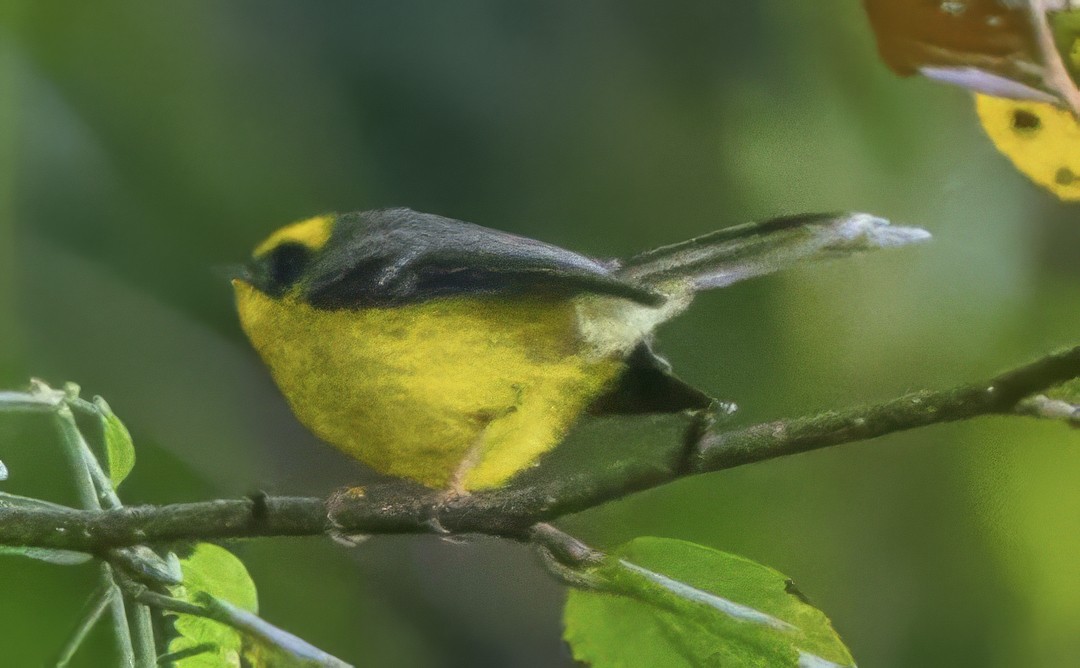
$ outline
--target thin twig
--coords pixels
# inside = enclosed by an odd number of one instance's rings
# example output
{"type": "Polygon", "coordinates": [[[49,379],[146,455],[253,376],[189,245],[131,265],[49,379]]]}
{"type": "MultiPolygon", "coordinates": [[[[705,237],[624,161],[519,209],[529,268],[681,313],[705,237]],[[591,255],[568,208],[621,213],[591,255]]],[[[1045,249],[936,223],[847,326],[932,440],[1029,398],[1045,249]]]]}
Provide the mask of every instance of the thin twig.
{"type": "MultiPolygon", "coordinates": [[[[73,470],[73,476],[80,501],[88,511],[101,511],[103,500],[110,510],[118,509],[121,505],[107,478],[102,485],[100,466],[82,435],[70,408],[65,404],[56,409],[56,418],[61,435],[62,442],[73,470]]],[[[125,668],[135,668],[135,654],[124,601],[109,563],[103,560],[100,564],[100,575],[102,586],[110,592],[108,599],[114,636],[117,644],[119,665],[125,668]]],[[[71,649],[72,653],[79,648],[77,644],[71,649]]],[[[116,552],[116,550],[102,550],[106,552],[116,552]]]]}
{"type": "Polygon", "coordinates": [[[590,572],[591,568],[602,563],[606,555],[589,547],[577,539],[546,523],[539,523],[530,530],[530,538],[544,566],[555,578],[567,585],[581,589],[598,589],[600,584],[590,572]]]}
{"type": "Polygon", "coordinates": [[[1049,355],[1035,362],[999,375],[985,382],[962,386],[951,390],[915,392],[878,405],[825,413],[817,416],[762,424],[732,432],[707,434],[700,443],[698,470],[718,470],[850,442],[867,440],[891,433],[936,424],[995,414],[1025,414],[1020,405],[1025,398],[1039,391],[1053,387],[1080,375],[1080,346],[1060,353],[1049,355]]]}
{"type": "Polygon", "coordinates": [[[113,594],[111,583],[102,582],[91,596],[81,616],[78,624],[69,639],[65,644],[56,663],[56,668],[65,668],[69,663],[78,649],[82,644],[90,630],[95,626],[104,612],[108,607],[113,594]]]}
{"type": "Polygon", "coordinates": [[[113,593],[109,602],[112,624],[112,628],[118,652],[118,665],[124,668],[135,668],[135,654],[133,642],[130,630],[124,597],[117,584],[111,566],[103,561],[100,565],[102,581],[111,586],[113,593]]]}
{"type": "Polygon", "coordinates": [[[140,586],[136,585],[125,589],[126,594],[129,598],[147,606],[167,612],[205,617],[207,613],[204,607],[184,600],[157,593],[140,586]]]}
{"type": "Polygon", "coordinates": [[[285,654],[303,665],[318,666],[326,668],[352,668],[352,666],[310,644],[298,637],[271,624],[254,614],[231,604],[224,600],[205,595],[205,607],[208,617],[236,629],[259,644],[285,654]]]}
{"type": "Polygon", "coordinates": [[[89,510],[101,510],[101,502],[85,460],[80,443],[85,443],[71,411],[65,404],[56,409],[56,421],[61,437],[61,443],[65,450],[71,467],[77,495],[82,508],[89,510]]]}
{"type": "Polygon", "coordinates": [[[42,385],[32,385],[31,392],[0,391],[0,409],[13,412],[52,412],[65,402],[64,392],[42,385]]]}
{"type": "Polygon", "coordinates": [[[1075,117],[1080,118],[1080,93],[1058,50],[1049,21],[1044,0],[1028,0],[1029,9],[1036,39],[1045,71],[1044,80],[1060,97],[1072,111],[1075,117]]]}
{"type": "Polygon", "coordinates": [[[57,413],[69,449],[81,459],[96,491],[95,495],[101,505],[107,508],[118,508],[122,505],[113,487],[110,479],[104,471],[95,455],[79,429],[70,407],[66,405],[58,409],[57,413]]]}
{"type": "Polygon", "coordinates": [[[157,663],[157,652],[154,634],[153,621],[151,609],[147,605],[135,602],[131,607],[130,615],[135,664],[136,668],[154,668],[157,663]]]}
{"type": "Polygon", "coordinates": [[[603,559],[604,555],[588,546],[576,538],[547,523],[538,523],[530,529],[530,539],[536,545],[542,547],[556,559],[563,564],[577,568],[586,567],[597,564],[603,559]]]}
{"type": "Polygon", "coordinates": [[[200,604],[156,593],[138,585],[126,588],[128,597],[144,605],[168,612],[191,615],[210,619],[230,627],[263,644],[285,653],[306,665],[321,666],[328,668],[351,668],[348,664],[317,648],[296,636],[274,626],[254,614],[205,593],[201,597],[200,604]]]}

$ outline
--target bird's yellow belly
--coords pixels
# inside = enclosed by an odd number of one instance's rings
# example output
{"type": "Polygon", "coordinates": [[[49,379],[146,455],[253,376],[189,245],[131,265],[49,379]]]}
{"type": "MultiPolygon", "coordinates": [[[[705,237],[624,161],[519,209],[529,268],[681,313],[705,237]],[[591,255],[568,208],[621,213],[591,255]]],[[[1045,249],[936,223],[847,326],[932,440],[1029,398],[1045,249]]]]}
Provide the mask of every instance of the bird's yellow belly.
{"type": "Polygon", "coordinates": [[[592,400],[609,386],[624,366],[616,359],[590,359],[582,350],[573,302],[565,299],[454,297],[398,307],[355,310],[318,310],[293,298],[272,299],[243,282],[235,283],[241,324],[301,422],[323,439],[380,472],[410,478],[435,488],[446,487],[460,468],[464,489],[474,490],[500,485],[556,445],[592,400]]]}

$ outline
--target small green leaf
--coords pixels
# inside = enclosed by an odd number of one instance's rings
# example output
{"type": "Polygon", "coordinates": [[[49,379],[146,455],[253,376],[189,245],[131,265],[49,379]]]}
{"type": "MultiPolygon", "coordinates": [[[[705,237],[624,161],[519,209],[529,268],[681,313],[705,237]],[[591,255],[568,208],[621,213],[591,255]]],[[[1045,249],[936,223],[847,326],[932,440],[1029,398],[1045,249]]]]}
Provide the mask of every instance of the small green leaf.
{"type": "MultiPolygon", "coordinates": [[[[251,612],[257,612],[257,595],[255,586],[242,562],[226,549],[208,543],[198,543],[191,554],[180,561],[184,584],[171,589],[174,597],[202,606],[207,595],[227,601],[233,605],[251,612]]],[[[243,641],[240,633],[234,629],[213,620],[193,615],[178,614],[173,626],[178,636],[168,644],[169,653],[186,652],[200,646],[211,648],[179,660],[174,664],[178,668],[220,668],[224,666],[240,666],[243,641]]]]}
{"type": "Polygon", "coordinates": [[[132,439],[126,427],[114,413],[102,397],[94,397],[94,403],[99,411],[104,439],[109,476],[114,488],[118,487],[134,467],[135,459],[135,451],[132,439]]]}
{"type": "Polygon", "coordinates": [[[683,541],[643,536],[622,546],[586,576],[601,590],[571,590],[564,613],[565,638],[572,647],[574,658],[598,667],[643,665],[668,666],[779,667],[784,666],[826,668],[855,665],[851,656],[824,614],[807,603],[784,575],[747,559],[683,541]]]}
{"type": "Polygon", "coordinates": [[[86,553],[68,550],[18,546],[10,546],[2,545],[0,549],[0,555],[17,555],[57,565],[77,565],[85,563],[93,559],[92,555],[86,553]]]}

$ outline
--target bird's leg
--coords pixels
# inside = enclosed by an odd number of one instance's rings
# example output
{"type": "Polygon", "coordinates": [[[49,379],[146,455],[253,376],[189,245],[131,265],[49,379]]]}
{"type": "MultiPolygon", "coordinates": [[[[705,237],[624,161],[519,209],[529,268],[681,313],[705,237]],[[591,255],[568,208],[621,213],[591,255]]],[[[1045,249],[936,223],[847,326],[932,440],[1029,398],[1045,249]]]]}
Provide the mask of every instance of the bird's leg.
{"type": "Polygon", "coordinates": [[[450,477],[449,486],[445,493],[447,500],[468,496],[469,492],[465,487],[465,481],[469,473],[479,464],[486,449],[486,440],[489,428],[495,422],[516,412],[522,400],[524,390],[522,386],[515,384],[511,386],[515,396],[513,403],[498,409],[489,409],[478,412],[474,417],[482,425],[474,441],[450,477]]]}
{"type": "Polygon", "coordinates": [[[440,496],[446,501],[471,495],[465,485],[467,477],[477,465],[481,462],[487,446],[488,430],[494,422],[515,412],[520,401],[520,390],[518,401],[514,404],[498,410],[489,410],[478,413],[475,417],[482,425],[474,440],[449,478],[448,486],[440,496]]]}
{"type": "Polygon", "coordinates": [[[449,533],[441,524],[438,519],[438,515],[442,508],[454,501],[470,496],[471,492],[466,487],[466,481],[468,476],[482,460],[487,446],[487,437],[490,426],[497,420],[515,412],[520,401],[520,389],[515,387],[518,391],[518,400],[515,404],[496,411],[486,411],[476,416],[482,423],[482,427],[478,432],[474,440],[449,478],[448,485],[443,491],[438,494],[434,506],[434,513],[426,522],[436,533],[443,534],[449,533]]]}
{"type": "Polygon", "coordinates": [[[431,515],[424,523],[435,533],[443,536],[444,540],[451,541],[455,540],[441,523],[439,519],[439,515],[445,506],[456,500],[467,497],[471,494],[465,487],[465,480],[470,471],[479,463],[485,444],[485,437],[489,423],[482,428],[458,465],[451,475],[448,486],[436,496],[431,515]]]}
{"type": "Polygon", "coordinates": [[[450,477],[448,486],[442,493],[442,501],[448,501],[458,498],[465,497],[470,494],[465,487],[465,481],[468,474],[474,469],[481,459],[486,441],[487,430],[490,424],[490,420],[477,435],[473,443],[466,452],[461,461],[450,477]]]}
{"type": "Polygon", "coordinates": [[[465,488],[465,480],[470,471],[479,463],[484,448],[487,425],[485,425],[469,448],[461,461],[450,477],[448,486],[439,493],[436,497],[432,513],[425,523],[435,533],[441,535],[444,541],[461,543],[461,539],[451,536],[449,531],[440,523],[439,514],[444,507],[454,501],[468,497],[471,493],[465,488]]]}
{"type": "Polygon", "coordinates": [[[328,514],[328,519],[331,525],[327,533],[334,541],[346,547],[355,547],[367,540],[370,535],[366,534],[345,531],[335,519],[333,510],[334,502],[339,495],[349,498],[362,498],[367,494],[363,487],[357,486],[343,489],[335,493],[328,505],[331,509],[328,514]]]}

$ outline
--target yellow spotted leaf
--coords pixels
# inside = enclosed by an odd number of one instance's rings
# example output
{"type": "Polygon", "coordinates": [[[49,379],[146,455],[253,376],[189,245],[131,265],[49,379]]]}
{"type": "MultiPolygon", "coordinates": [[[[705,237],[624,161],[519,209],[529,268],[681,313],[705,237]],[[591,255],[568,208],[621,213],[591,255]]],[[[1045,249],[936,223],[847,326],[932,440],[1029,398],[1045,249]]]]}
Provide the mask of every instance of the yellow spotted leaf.
{"type": "Polygon", "coordinates": [[[1071,112],[1046,103],[1013,100],[976,94],[976,109],[983,127],[998,150],[1009,158],[1018,169],[1039,185],[1049,190],[1063,200],[1080,202],[1080,126],[1071,112]]]}

